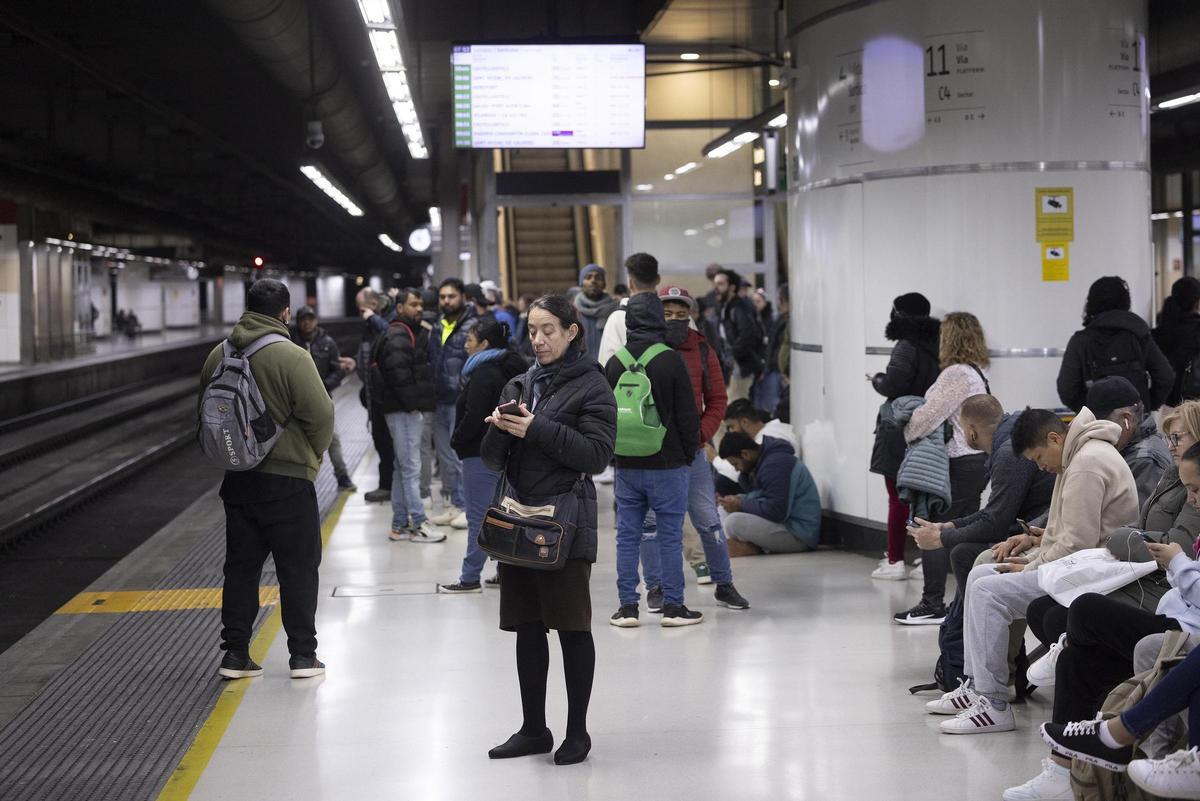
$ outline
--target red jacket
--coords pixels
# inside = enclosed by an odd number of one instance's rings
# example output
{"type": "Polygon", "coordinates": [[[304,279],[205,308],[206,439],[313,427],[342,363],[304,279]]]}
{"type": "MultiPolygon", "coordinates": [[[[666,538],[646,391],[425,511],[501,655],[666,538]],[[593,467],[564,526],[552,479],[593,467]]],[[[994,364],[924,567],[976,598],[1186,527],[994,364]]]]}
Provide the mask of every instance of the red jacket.
{"type": "Polygon", "coordinates": [[[721,366],[714,348],[697,331],[689,329],[688,337],[683,344],[676,349],[684,359],[692,383],[696,407],[700,412],[700,435],[701,447],[710,441],[717,431],[723,419],[727,404],[726,386],[723,377],[721,366]],[[707,353],[707,376],[702,369],[702,350],[707,353]]]}

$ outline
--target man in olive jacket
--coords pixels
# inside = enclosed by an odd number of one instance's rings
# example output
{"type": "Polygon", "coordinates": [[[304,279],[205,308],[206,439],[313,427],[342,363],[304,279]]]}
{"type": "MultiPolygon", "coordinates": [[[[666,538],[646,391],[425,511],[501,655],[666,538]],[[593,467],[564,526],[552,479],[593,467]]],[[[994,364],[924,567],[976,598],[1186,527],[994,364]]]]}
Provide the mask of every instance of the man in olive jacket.
{"type": "MultiPolygon", "coordinates": [[[[334,424],[334,406],[308,352],[290,342],[275,342],[250,357],[251,370],[271,417],[285,429],[266,458],[253,470],[226,473],[220,492],[226,512],[226,552],[222,606],[222,648],[225,652],[218,674],[229,679],[259,676],[263,671],[248,655],[253,623],[259,608],[259,581],[266,558],[273,555],[280,586],[282,622],[288,637],[291,677],[304,678],[323,674],[324,666],[316,657],[315,619],[321,551],[320,522],[314,484],[322,455],[331,442],[334,424]]],[[[239,351],[264,335],[275,333],[287,337],[291,295],[285,285],[271,278],[257,281],[248,292],[246,310],[228,338],[239,351]]],[[[222,345],[217,345],[207,358],[201,374],[201,393],[221,361],[222,345]]]]}

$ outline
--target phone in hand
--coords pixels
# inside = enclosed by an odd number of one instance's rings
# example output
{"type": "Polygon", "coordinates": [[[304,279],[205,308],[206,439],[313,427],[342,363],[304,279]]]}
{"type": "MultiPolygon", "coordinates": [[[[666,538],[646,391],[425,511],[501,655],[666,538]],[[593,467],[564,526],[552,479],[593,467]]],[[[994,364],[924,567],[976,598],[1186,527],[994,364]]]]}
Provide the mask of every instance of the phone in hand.
{"type": "Polygon", "coordinates": [[[1136,533],[1147,543],[1157,544],[1157,541],[1153,539],[1150,535],[1145,532],[1140,531],[1136,533]]]}
{"type": "Polygon", "coordinates": [[[512,416],[524,416],[521,411],[519,401],[513,400],[498,407],[498,412],[503,415],[512,416]]]}
{"type": "Polygon", "coordinates": [[[1023,533],[1027,534],[1031,534],[1030,526],[1028,524],[1025,520],[1018,518],[1017,517],[1016,522],[1020,527],[1023,533]]]}

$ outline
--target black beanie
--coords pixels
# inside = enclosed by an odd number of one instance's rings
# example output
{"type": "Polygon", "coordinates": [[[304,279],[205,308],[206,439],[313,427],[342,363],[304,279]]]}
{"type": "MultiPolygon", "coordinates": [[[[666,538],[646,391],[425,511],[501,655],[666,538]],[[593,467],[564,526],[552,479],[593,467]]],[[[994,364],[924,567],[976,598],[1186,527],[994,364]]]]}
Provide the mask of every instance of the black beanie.
{"type": "Polygon", "coordinates": [[[893,303],[894,311],[911,317],[926,317],[930,315],[931,307],[930,302],[920,293],[913,292],[896,297],[893,303]]]}

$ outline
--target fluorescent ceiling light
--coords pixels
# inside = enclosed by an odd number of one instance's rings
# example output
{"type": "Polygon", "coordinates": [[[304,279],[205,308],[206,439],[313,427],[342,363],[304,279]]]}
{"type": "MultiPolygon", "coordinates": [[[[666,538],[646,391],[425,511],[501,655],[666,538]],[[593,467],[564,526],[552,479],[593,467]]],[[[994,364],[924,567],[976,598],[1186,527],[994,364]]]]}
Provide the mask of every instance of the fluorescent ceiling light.
{"type": "Polygon", "coordinates": [[[742,143],[731,140],[713,149],[708,154],[708,158],[722,158],[731,153],[736,151],[742,147],[742,143]]]}
{"type": "Polygon", "coordinates": [[[680,54],[681,60],[688,61],[695,61],[699,60],[700,56],[698,53],[692,52],[686,52],[680,54]]]}
{"type": "Polygon", "coordinates": [[[759,133],[756,131],[746,131],[739,134],[731,141],[741,144],[744,144],[755,141],[759,138],[759,133]]]}
{"type": "Polygon", "coordinates": [[[391,16],[391,12],[388,0],[357,0],[365,22],[368,27],[393,27],[393,22],[391,16]]]}
{"type": "Polygon", "coordinates": [[[771,87],[778,87],[781,83],[779,79],[775,78],[768,79],[768,85],[771,87]]]}
{"type": "Polygon", "coordinates": [[[363,215],[363,211],[315,165],[305,165],[300,167],[300,171],[321,190],[352,216],[358,217],[363,215]]]}
{"type": "Polygon", "coordinates": [[[403,70],[404,66],[395,30],[369,30],[369,36],[379,69],[385,71],[403,70]]]}
{"type": "Polygon", "coordinates": [[[1158,109],[1171,109],[1200,102],[1200,92],[1198,92],[1160,102],[1156,105],[1158,109]]]}
{"type": "Polygon", "coordinates": [[[383,81],[389,97],[392,102],[406,102],[411,103],[412,99],[411,91],[407,82],[406,76],[405,72],[393,71],[382,73],[383,81]]]}
{"type": "Polygon", "coordinates": [[[429,207],[428,212],[430,219],[430,226],[432,230],[436,232],[441,230],[442,224],[442,219],[439,207],[433,206],[434,207],[429,207]]]}
{"type": "Polygon", "coordinates": [[[787,125],[787,113],[782,113],[773,118],[768,122],[768,126],[775,128],[781,128],[787,125]]]}
{"type": "Polygon", "coordinates": [[[674,180],[675,176],[673,173],[666,173],[668,174],[664,174],[663,179],[666,181],[670,181],[674,180]]]}
{"type": "Polygon", "coordinates": [[[635,190],[644,192],[653,190],[653,184],[645,183],[635,185],[635,190]]]}
{"type": "Polygon", "coordinates": [[[696,169],[700,166],[697,162],[689,162],[677,168],[674,172],[677,175],[683,175],[696,169]]]}
{"type": "Polygon", "coordinates": [[[1153,221],[1165,220],[1170,218],[1171,214],[1168,212],[1163,212],[1159,213],[1152,213],[1149,218],[1153,221]]]}
{"type": "Polygon", "coordinates": [[[378,238],[381,243],[390,249],[396,252],[402,252],[402,246],[396,243],[388,234],[384,233],[378,235],[378,238]]]}

